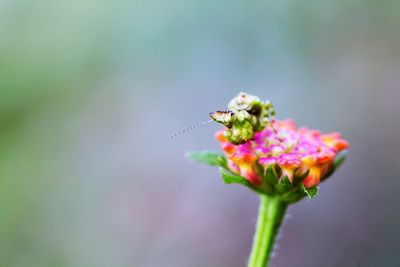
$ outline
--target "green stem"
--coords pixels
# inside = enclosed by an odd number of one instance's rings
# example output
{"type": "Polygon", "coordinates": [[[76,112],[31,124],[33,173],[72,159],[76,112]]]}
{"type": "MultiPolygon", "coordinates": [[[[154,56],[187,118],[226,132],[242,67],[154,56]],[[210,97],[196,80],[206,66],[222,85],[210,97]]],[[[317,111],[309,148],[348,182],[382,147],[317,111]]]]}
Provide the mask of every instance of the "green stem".
{"type": "Polygon", "coordinates": [[[278,232],[287,208],[287,204],[280,199],[276,197],[272,197],[260,194],[260,202],[259,211],[255,235],[254,236],[253,245],[248,265],[248,267],[266,267],[269,261],[270,257],[274,244],[275,239],[278,232]]]}

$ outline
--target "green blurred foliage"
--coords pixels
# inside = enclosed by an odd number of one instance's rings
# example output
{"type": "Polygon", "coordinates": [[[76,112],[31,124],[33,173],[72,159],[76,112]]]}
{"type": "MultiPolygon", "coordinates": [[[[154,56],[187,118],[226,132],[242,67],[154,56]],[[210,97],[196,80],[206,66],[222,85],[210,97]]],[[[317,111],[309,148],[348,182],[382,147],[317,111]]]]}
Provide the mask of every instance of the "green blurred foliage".
{"type": "MultiPolygon", "coordinates": [[[[189,96],[193,91],[176,90],[163,84],[169,81],[185,82],[183,87],[191,88],[203,81],[206,89],[215,77],[233,81],[238,88],[256,79],[270,79],[296,87],[296,75],[316,80],[321,77],[312,73],[325,68],[333,81],[338,73],[329,73],[330,63],[341,57],[359,56],[372,70],[398,62],[400,18],[398,14],[400,7],[399,1],[271,1],[142,1],[56,1],[2,0],[0,4],[0,267],[86,266],[94,266],[101,253],[97,250],[78,252],[79,214],[78,206],[84,205],[77,197],[83,182],[77,177],[71,177],[72,164],[67,153],[77,130],[71,121],[80,117],[89,97],[107,86],[110,80],[128,76],[131,95],[146,94],[153,89],[156,95],[167,90],[179,103],[188,102],[176,96],[189,96]],[[141,87],[141,82],[148,84],[161,84],[157,89],[141,87]],[[281,73],[285,73],[294,80],[289,82],[281,73]],[[58,225],[64,227],[62,231],[53,227],[58,225]]],[[[348,123],[346,130],[359,127],[359,133],[365,132],[362,127],[371,123],[373,116],[366,118],[364,124],[354,114],[354,120],[336,119],[348,123]]],[[[344,95],[346,89],[329,94],[347,105],[350,97],[362,93],[364,88],[344,95]]],[[[212,95],[222,94],[228,100],[234,88],[222,92],[206,91],[212,95]]],[[[150,180],[142,169],[136,178],[142,182],[150,180]]],[[[157,243],[150,238],[158,232],[149,230],[147,244],[157,243]]],[[[378,259],[386,259],[386,249],[375,254],[378,259]]],[[[134,253],[146,263],[145,254],[139,249],[134,253]]],[[[387,106],[367,106],[371,113],[387,106]]],[[[98,240],[90,240],[81,246],[92,247],[98,240]]],[[[329,113],[341,114],[335,103],[329,113]]],[[[326,106],[314,100],[313,105],[322,110],[326,106]]],[[[195,247],[182,245],[174,250],[180,258],[179,249],[195,247]]],[[[375,96],[371,93],[362,99],[367,102],[375,96]]],[[[132,124],[130,113],[124,124],[132,124]]],[[[230,254],[222,259],[236,261],[230,254]]],[[[202,257],[206,263],[212,262],[212,258],[202,257]]],[[[354,74],[351,65],[345,72],[354,74]]],[[[129,259],[131,251],[127,250],[124,255],[129,259]]],[[[144,101],[139,108],[147,110],[144,101]]],[[[351,107],[357,112],[358,104],[351,107]]],[[[319,90],[311,88],[317,96],[319,90]]],[[[384,96],[383,103],[391,96],[384,96]]]]}
{"type": "MultiPolygon", "coordinates": [[[[103,52],[101,29],[101,19],[108,6],[96,1],[84,3],[77,1],[42,1],[38,2],[26,1],[1,1],[0,7],[0,176],[0,266],[65,266],[65,256],[52,240],[52,226],[49,222],[49,214],[43,213],[49,201],[57,201],[52,192],[61,183],[64,176],[60,171],[62,164],[62,154],[69,137],[65,130],[72,110],[82,105],[85,95],[101,82],[101,77],[106,67],[103,52]]],[[[61,209],[66,207],[59,203],[61,209]]]]}

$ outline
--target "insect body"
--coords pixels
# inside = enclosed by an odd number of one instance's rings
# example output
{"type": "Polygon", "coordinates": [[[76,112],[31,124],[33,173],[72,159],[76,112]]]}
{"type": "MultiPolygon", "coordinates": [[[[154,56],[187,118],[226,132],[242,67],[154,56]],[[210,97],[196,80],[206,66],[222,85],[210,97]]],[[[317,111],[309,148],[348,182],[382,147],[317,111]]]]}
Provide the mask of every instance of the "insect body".
{"type": "Polygon", "coordinates": [[[239,93],[236,97],[231,100],[228,106],[229,110],[225,111],[216,111],[209,114],[213,120],[224,125],[228,128],[224,133],[227,139],[234,145],[241,144],[253,138],[255,133],[261,131],[274,121],[275,110],[271,102],[267,101],[265,102],[261,101],[258,97],[244,93],[239,93]]]}
{"type": "Polygon", "coordinates": [[[236,114],[232,111],[228,110],[229,111],[217,111],[209,113],[209,116],[215,121],[224,124],[226,127],[231,128],[235,119],[236,114]]]}

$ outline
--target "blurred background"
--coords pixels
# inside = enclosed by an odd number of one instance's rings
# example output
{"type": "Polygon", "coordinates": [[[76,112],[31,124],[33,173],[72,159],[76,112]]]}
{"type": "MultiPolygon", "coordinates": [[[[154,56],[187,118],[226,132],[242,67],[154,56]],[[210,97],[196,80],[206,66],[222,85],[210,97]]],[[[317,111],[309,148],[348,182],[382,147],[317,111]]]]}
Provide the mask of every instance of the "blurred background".
{"type": "Polygon", "coordinates": [[[342,132],[351,145],[347,162],[331,179],[321,185],[318,199],[298,203],[289,208],[290,219],[285,222],[271,267],[400,266],[400,176],[400,106],[400,1],[181,1],[101,1],[56,1],[0,0],[0,267],[77,267],[139,266],[147,267],[170,266],[245,266],[250,249],[258,205],[258,197],[243,187],[223,184],[216,169],[188,162],[183,156],[188,150],[220,149],[212,134],[220,127],[211,123],[166,143],[167,137],[195,123],[207,120],[209,112],[225,108],[229,100],[241,90],[275,102],[279,118],[293,118],[301,125],[323,130],[342,132]]]}

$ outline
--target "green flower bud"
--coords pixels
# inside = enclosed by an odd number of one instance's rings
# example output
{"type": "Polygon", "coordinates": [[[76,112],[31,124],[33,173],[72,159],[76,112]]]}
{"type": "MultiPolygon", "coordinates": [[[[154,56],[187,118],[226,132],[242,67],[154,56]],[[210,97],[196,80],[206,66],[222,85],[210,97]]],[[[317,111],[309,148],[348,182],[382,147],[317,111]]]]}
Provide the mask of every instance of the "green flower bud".
{"type": "Polygon", "coordinates": [[[228,106],[229,110],[227,111],[218,111],[210,113],[210,117],[215,121],[224,125],[228,128],[225,135],[228,140],[233,144],[242,144],[249,140],[253,139],[255,133],[261,131],[267,127],[269,123],[272,123],[273,119],[272,117],[275,113],[272,103],[268,101],[262,102],[258,97],[244,93],[240,93],[231,100],[228,106]]]}

